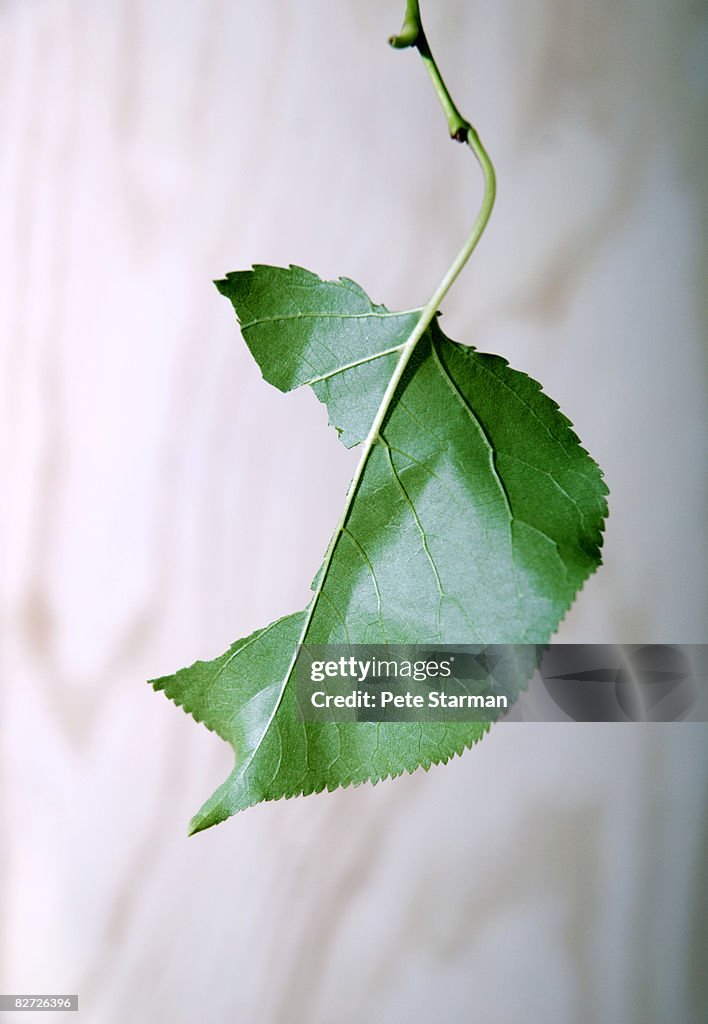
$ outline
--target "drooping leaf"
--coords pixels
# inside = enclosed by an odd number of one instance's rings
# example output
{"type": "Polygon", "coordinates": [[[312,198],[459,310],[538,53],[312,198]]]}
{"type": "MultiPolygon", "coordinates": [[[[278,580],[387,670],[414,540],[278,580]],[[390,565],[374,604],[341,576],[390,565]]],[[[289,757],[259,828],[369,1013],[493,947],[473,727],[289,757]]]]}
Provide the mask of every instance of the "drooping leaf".
{"type": "Polygon", "coordinates": [[[487,727],[478,723],[302,722],[297,715],[293,669],[301,643],[547,643],[586,578],[599,566],[606,490],[598,467],[582,448],[569,422],[533,379],[510,368],[504,360],[449,341],[435,319],[418,342],[374,437],[369,434],[401,354],[420,317],[420,310],[395,314],[375,304],[349,279],[326,283],[304,269],[260,267],[230,275],[217,286],[233,303],[245,340],[267,380],[284,392],[310,383],[347,447],[361,443],[363,463],[355,493],[337,530],[308,606],[235,643],[226,654],[152,683],[235,747],[235,770],[192,820],[192,832],[206,828],[255,803],[380,779],[445,761],[479,739],[487,727]]]}

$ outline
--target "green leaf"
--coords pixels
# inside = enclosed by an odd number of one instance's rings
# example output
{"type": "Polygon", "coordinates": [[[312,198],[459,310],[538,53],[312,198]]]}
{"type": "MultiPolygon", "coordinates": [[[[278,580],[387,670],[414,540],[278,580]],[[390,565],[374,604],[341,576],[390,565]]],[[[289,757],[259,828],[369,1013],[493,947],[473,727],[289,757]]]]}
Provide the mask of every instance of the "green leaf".
{"type": "Polygon", "coordinates": [[[362,444],[362,461],[354,490],[314,584],[310,605],[235,643],[225,655],[152,682],[154,686],[235,747],[235,770],[192,820],[191,831],[204,829],[255,803],[380,779],[445,761],[479,739],[487,727],[478,723],[306,723],[297,717],[293,666],[300,643],[547,643],[586,578],[599,566],[607,490],[597,466],[580,445],[568,421],[535,382],[502,360],[448,340],[435,319],[420,338],[393,394],[385,395],[401,354],[420,317],[420,311],[394,313],[374,304],[352,281],[325,282],[303,269],[258,267],[218,282],[219,290],[233,302],[245,340],[267,380],[283,391],[310,383],[346,445],[362,444]],[[382,401],[389,401],[378,430],[372,432],[382,401]]]}

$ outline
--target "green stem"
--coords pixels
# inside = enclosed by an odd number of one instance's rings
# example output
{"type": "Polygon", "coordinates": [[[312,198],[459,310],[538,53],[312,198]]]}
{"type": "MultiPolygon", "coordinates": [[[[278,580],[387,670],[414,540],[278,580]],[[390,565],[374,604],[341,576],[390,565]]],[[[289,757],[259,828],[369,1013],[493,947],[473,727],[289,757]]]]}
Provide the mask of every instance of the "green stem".
{"type": "Polygon", "coordinates": [[[428,321],[432,319],[440,303],[466,263],[483,233],[492,211],[496,194],[496,178],[493,165],[475,129],[459,112],[442,77],[427,40],[422,23],[418,0],[407,0],[406,13],[400,33],[388,40],[396,48],[417,48],[437,94],[446,117],[451,137],[468,145],[472,150],[482,170],[484,178],[484,194],[481,206],[471,232],[425,310],[421,319],[425,319],[429,305],[435,305],[428,321]]]}
{"type": "Polygon", "coordinates": [[[400,33],[389,38],[389,44],[396,48],[406,48],[417,44],[418,37],[422,30],[422,25],[420,15],[418,0],[407,0],[407,6],[404,21],[400,33]]]}

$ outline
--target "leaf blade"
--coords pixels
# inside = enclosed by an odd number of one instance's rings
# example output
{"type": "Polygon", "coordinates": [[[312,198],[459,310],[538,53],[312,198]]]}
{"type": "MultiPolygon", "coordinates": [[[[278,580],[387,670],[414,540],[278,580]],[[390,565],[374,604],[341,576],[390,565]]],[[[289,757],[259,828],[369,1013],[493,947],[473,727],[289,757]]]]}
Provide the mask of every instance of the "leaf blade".
{"type": "Polygon", "coordinates": [[[316,582],[309,607],[257,632],[211,663],[202,663],[153,684],[233,744],[237,759],[234,771],[192,821],[195,832],[258,802],[380,779],[445,761],[478,740],[485,730],[476,723],[303,723],[295,712],[293,672],[300,643],[546,643],[587,577],[599,564],[607,491],[598,467],[582,448],[568,421],[534,381],[501,360],[448,340],[434,320],[418,343],[393,390],[390,385],[420,321],[420,311],[398,315],[373,304],[352,281],[324,282],[306,270],[255,267],[218,283],[233,303],[248,345],[267,379],[283,391],[310,382],[346,445],[365,442],[356,481],[316,582]]]}

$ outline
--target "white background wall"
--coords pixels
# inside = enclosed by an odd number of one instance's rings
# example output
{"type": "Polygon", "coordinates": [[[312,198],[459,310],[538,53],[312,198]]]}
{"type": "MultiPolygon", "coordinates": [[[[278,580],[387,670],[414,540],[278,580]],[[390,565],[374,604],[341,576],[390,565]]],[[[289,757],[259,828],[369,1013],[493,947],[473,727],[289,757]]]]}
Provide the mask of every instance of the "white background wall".
{"type": "MultiPolygon", "coordinates": [[[[348,275],[393,309],[425,302],[468,229],[481,189],[473,159],[446,140],[443,120],[416,54],[391,52],[384,41],[400,25],[403,1],[343,0],[0,0],[0,324],[2,328],[0,654],[0,991],[79,991],[83,1018],[97,1024],[221,1021],[345,1024],[443,1021],[692,1024],[706,1013],[707,734],[704,726],[505,726],[451,765],[387,784],[261,807],[187,842],[185,822],[231,768],[231,750],[146,687],[144,680],[224,650],[232,640],[304,604],[354,465],[309,392],[284,397],[264,384],[212,279],[255,262],[302,264],[325,277],[348,275]]],[[[498,167],[499,199],[489,232],[444,308],[450,336],[503,355],[545,383],[605,471],[612,493],[604,564],[560,629],[566,642],[706,641],[706,369],[702,294],[708,32],[705,6],[685,0],[444,0],[422,4],[431,42],[461,108],[477,125],[498,167]]]]}

